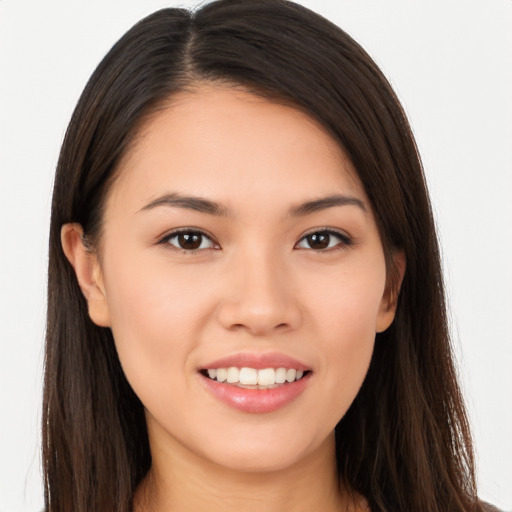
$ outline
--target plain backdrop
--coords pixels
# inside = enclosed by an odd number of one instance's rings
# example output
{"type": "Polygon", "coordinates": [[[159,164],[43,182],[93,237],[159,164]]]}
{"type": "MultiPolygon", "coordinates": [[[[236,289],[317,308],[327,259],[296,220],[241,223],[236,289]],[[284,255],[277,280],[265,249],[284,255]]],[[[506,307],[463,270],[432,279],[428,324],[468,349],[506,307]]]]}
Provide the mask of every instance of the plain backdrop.
{"type": "MultiPolygon", "coordinates": [[[[450,306],[454,344],[474,433],[481,496],[508,511],[512,509],[512,272],[512,0],[305,0],[301,2],[340,25],[367,49],[390,79],[410,118],[423,158],[441,239],[450,306]]],[[[37,511],[42,507],[39,431],[49,209],[53,175],[63,134],[75,104],[90,74],[110,47],[131,25],[152,11],[178,3],[155,0],[0,0],[0,443],[0,512],[37,511]]],[[[179,5],[190,7],[198,3],[181,1],[179,5]]]]}

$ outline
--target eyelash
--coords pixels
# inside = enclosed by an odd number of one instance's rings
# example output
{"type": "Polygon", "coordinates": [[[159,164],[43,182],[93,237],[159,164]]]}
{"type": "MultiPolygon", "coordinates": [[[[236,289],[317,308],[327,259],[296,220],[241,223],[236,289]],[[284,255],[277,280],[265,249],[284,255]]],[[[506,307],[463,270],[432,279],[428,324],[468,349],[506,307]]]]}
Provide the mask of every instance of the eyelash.
{"type": "Polygon", "coordinates": [[[157,243],[163,245],[167,244],[174,250],[187,255],[194,254],[200,251],[207,250],[214,250],[220,248],[219,244],[215,241],[213,237],[202,230],[189,228],[182,228],[184,229],[175,230],[161,238],[157,243]],[[170,243],[170,239],[171,240],[180,236],[181,235],[197,236],[201,238],[201,246],[205,239],[210,241],[213,247],[200,247],[193,249],[186,249],[170,243]]]}
{"type": "MultiPolygon", "coordinates": [[[[205,250],[216,250],[220,248],[219,244],[216,242],[212,236],[201,230],[189,228],[182,228],[184,229],[175,230],[161,238],[157,243],[163,245],[167,244],[174,250],[189,255],[205,250]],[[200,242],[199,247],[191,249],[186,249],[170,243],[171,240],[180,236],[184,235],[200,237],[200,242]],[[201,247],[205,239],[211,241],[212,247],[201,247]]],[[[345,233],[335,230],[326,228],[316,229],[302,236],[295,245],[293,249],[302,250],[311,250],[320,253],[342,250],[353,245],[353,240],[345,233]],[[321,249],[316,249],[312,247],[298,247],[302,242],[315,235],[328,237],[328,246],[321,249]],[[329,247],[333,237],[339,240],[334,246],[329,247]]]]}
{"type": "Polygon", "coordinates": [[[303,250],[312,250],[318,253],[322,253],[346,249],[354,244],[353,239],[345,233],[340,231],[328,228],[317,228],[301,237],[294,247],[303,250]],[[313,235],[320,235],[329,237],[329,245],[332,238],[338,239],[338,243],[333,246],[320,249],[316,249],[312,247],[306,248],[298,248],[298,245],[309,237],[315,236],[313,235]]]}

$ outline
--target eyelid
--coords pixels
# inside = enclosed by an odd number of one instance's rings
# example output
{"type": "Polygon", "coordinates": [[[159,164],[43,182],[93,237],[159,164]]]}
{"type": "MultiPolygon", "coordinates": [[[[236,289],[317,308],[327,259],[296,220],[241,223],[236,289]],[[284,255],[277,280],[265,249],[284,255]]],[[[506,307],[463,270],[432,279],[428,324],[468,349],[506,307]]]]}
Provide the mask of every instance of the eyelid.
{"type": "Polygon", "coordinates": [[[343,249],[351,246],[355,243],[353,238],[348,234],[344,231],[336,228],[328,227],[319,227],[309,230],[301,235],[294,247],[299,250],[309,250],[319,252],[327,252],[333,250],[339,249],[343,249]],[[324,249],[304,248],[299,248],[298,245],[307,237],[318,233],[326,233],[334,236],[340,239],[340,243],[335,245],[334,247],[324,249]]]}
{"type": "MultiPolygon", "coordinates": [[[[201,228],[187,226],[173,229],[157,238],[156,245],[168,245],[170,249],[189,254],[191,254],[202,251],[215,249],[217,250],[221,248],[215,237],[205,230],[201,228]],[[170,239],[181,233],[187,233],[198,234],[210,240],[214,247],[199,249],[195,249],[187,250],[168,243],[170,239]]],[[[342,230],[330,227],[318,227],[309,230],[302,234],[294,246],[294,249],[305,250],[310,250],[320,252],[327,252],[331,250],[346,248],[354,244],[353,238],[342,230]],[[324,249],[304,248],[299,248],[298,245],[307,237],[318,233],[329,234],[339,239],[341,242],[332,247],[324,249]]]]}
{"type": "Polygon", "coordinates": [[[159,245],[163,245],[167,244],[171,250],[177,250],[175,251],[191,254],[202,251],[216,249],[214,250],[220,249],[220,245],[215,238],[215,237],[205,230],[201,228],[191,227],[187,226],[173,229],[158,237],[156,244],[159,245]],[[211,241],[214,247],[203,249],[187,250],[180,248],[168,243],[170,239],[182,233],[187,233],[198,234],[206,238],[211,241]]]}

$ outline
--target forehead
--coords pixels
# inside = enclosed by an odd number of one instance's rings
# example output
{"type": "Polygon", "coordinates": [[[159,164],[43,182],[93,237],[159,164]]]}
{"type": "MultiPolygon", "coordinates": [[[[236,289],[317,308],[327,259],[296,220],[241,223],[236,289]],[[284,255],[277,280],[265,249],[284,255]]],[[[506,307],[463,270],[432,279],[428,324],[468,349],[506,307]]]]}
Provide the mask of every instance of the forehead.
{"type": "Polygon", "coordinates": [[[110,199],[115,200],[129,195],[140,206],[163,192],[175,192],[209,196],[228,205],[239,197],[269,198],[297,200],[336,193],[355,193],[365,198],[364,190],[353,166],[338,144],[319,123],[298,109],[276,103],[239,89],[208,85],[175,95],[143,125],[132,148],[121,163],[110,199]]]}

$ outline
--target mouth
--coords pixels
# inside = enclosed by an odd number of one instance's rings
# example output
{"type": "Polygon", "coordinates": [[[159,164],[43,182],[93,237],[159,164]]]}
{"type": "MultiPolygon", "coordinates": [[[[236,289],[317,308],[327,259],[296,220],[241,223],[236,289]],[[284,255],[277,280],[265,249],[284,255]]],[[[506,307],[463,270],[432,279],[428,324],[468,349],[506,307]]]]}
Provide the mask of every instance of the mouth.
{"type": "Polygon", "coordinates": [[[222,367],[220,368],[210,368],[201,370],[200,373],[205,377],[215,382],[228,384],[232,386],[244,389],[255,389],[260,390],[273,389],[297,382],[309,375],[312,371],[299,369],[282,367],[274,368],[266,368],[260,369],[248,367],[222,367]]]}
{"type": "Polygon", "coordinates": [[[208,363],[203,367],[198,369],[201,381],[208,393],[221,402],[231,408],[246,413],[270,413],[281,409],[296,401],[308,388],[313,374],[312,369],[294,358],[278,353],[257,354],[251,353],[239,353],[208,363]]]}

